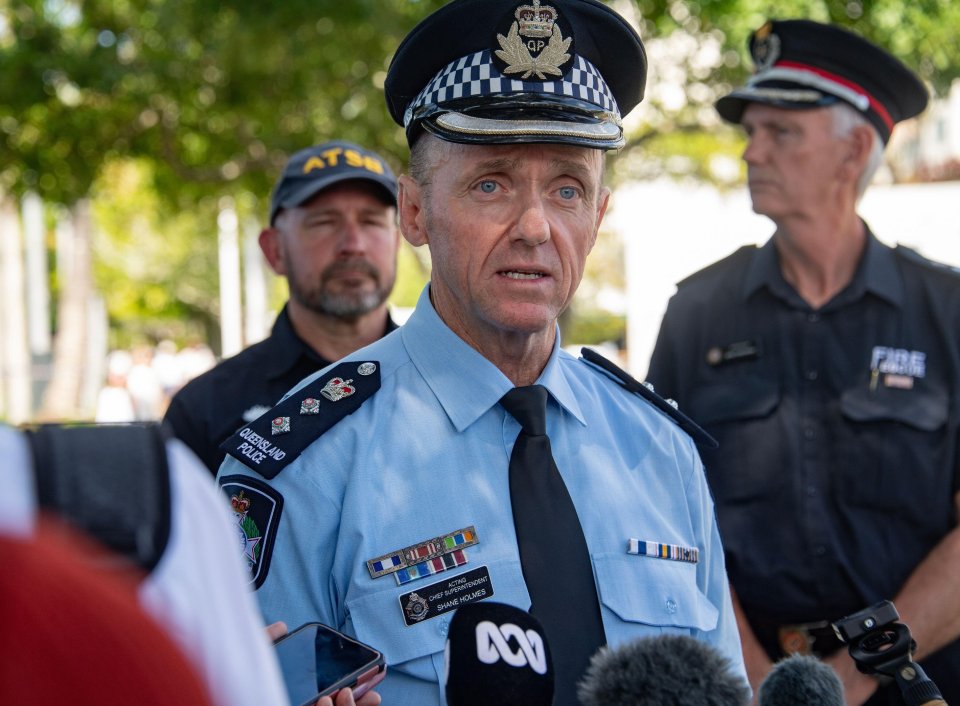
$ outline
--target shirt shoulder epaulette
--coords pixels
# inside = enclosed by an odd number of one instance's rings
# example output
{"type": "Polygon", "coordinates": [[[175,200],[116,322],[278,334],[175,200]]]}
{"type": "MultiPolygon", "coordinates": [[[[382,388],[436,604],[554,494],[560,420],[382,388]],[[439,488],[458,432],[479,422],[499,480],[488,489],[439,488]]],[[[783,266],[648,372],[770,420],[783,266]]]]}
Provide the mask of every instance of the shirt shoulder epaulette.
{"type": "Polygon", "coordinates": [[[941,273],[960,277],[960,270],[956,267],[929,259],[913,249],[899,244],[894,249],[894,253],[900,258],[916,265],[941,273]]]}
{"type": "Polygon", "coordinates": [[[610,375],[627,391],[638,395],[669,417],[699,445],[709,448],[715,448],[719,446],[718,442],[695,422],[679,410],[674,402],[660,397],[648,383],[641,383],[615,364],[592,349],[585,347],[581,349],[582,360],[589,364],[601,369],[610,375]]]}
{"type": "Polygon", "coordinates": [[[290,394],[272,409],[252,422],[242,427],[221,445],[220,449],[241,462],[267,479],[272,479],[284,468],[293,461],[315,440],[344,418],[354,412],[381,387],[380,368],[378,361],[349,361],[337,365],[310,383],[290,394]]]}
{"type": "Polygon", "coordinates": [[[757,245],[743,245],[731,254],[709,265],[679,281],[676,285],[678,289],[705,278],[711,275],[721,274],[726,273],[729,269],[745,265],[757,250],[757,245]]]}

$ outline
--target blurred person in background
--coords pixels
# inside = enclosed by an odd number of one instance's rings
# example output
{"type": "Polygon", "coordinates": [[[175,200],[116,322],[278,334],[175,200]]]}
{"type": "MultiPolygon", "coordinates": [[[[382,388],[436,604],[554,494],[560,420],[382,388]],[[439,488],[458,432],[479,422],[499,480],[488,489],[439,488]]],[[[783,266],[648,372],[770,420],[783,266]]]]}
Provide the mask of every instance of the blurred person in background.
{"type": "Polygon", "coordinates": [[[666,311],[647,377],[659,393],[674,399],[721,443],[718,450],[704,450],[704,463],[717,508],[747,667],[754,689],[782,654],[815,653],[834,667],[844,682],[847,704],[900,704],[900,690],[859,672],[829,623],[890,598],[918,641],[917,659],[950,703],[960,703],[960,537],[960,275],[905,248],[882,245],[857,213],[857,204],[879,164],[895,123],[923,112],[929,95],[915,74],[885,50],[844,29],[804,20],[772,21],[753,34],[750,47],[758,72],[742,87],[717,101],[720,116],[745,128],[748,181],[754,211],[770,218],[777,229],[764,247],[747,246],[681,282],[666,311]]]}
{"type": "Polygon", "coordinates": [[[127,387],[128,376],[132,365],[132,359],[128,351],[116,350],[110,353],[107,358],[107,379],[105,384],[98,393],[94,421],[104,423],[122,423],[135,421],[136,417],[133,400],[127,387]]]}
{"type": "Polygon", "coordinates": [[[328,142],[300,151],[290,158],[272,194],[268,226],[260,233],[260,247],[272,270],[287,280],[290,298],[280,313],[269,337],[186,384],[173,398],[163,420],[175,435],[186,443],[215,475],[225,455],[218,447],[235,430],[266,412],[297,382],[351,352],[374,341],[396,328],[385,303],[394,285],[399,235],[396,223],[396,179],[383,157],[359,146],[344,142],[328,142]]]}

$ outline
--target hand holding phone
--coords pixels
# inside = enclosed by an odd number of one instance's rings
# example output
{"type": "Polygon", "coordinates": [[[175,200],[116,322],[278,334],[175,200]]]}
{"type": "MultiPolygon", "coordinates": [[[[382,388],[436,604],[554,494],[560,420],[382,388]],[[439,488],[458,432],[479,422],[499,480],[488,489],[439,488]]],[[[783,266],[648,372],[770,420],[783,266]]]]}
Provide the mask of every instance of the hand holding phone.
{"type": "Polygon", "coordinates": [[[321,697],[334,695],[343,688],[351,688],[356,699],[360,699],[363,695],[381,681],[385,675],[384,656],[377,650],[319,622],[310,622],[277,639],[274,643],[282,672],[292,706],[312,706],[321,697]]]}

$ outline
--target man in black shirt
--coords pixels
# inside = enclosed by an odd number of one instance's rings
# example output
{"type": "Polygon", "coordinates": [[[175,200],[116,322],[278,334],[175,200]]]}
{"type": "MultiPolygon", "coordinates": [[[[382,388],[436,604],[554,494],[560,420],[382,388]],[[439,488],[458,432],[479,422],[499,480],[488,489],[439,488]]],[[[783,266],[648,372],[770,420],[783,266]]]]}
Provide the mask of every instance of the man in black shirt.
{"type": "Polygon", "coordinates": [[[856,213],[857,202],[880,162],[894,123],[923,111],[927,92],[913,73],[885,51],[842,29],[806,21],[770,22],[751,37],[751,51],[759,70],[748,83],[716,104],[722,118],[743,125],[749,142],[744,154],[754,211],[770,217],[777,229],[762,248],[747,247],[681,282],[666,312],[648,375],[660,395],[672,398],[720,442],[720,449],[702,451],[717,509],[747,668],[754,689],[782,654],[797,651],[818,653],[841,674],[848,704],[901,704],[899,690],[859,673],[827,624],[883,599],[892,599],[919,644],[916,657],[950,702],[960,702],[960,532],[957,528],[960,408],[960,275],[907,249],[883,246],[856,213]]]}
{"type": "Polygon", "coordinates": [[[173,397],[163,422],[200,457],[214,475],[225,457],[219,446],[235,430],[268,410],[300,380],[396,328],[385,303],[394,283],[399,233],[396,224],[396,178],[381,156],[350,143],[330,142],[300,151],[290,158],[272,195],[268,226],[260,233],[259,244],[273,271],[287,279],[290,295],[269,336],[188,383],[173,397]]]}

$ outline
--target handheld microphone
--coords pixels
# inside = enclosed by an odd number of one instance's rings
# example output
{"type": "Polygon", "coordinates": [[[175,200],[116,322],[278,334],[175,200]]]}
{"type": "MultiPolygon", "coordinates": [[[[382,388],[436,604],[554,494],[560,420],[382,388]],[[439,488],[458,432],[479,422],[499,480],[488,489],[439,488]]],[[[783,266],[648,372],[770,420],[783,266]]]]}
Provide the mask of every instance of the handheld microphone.
{"type": "Polygon", "coordinates": [[[614,704],[621,706],[746,706],[750,699],[750,689],[746,681],[733,671],[731,661],[710,645],[685,635],[662,635],[654,637],[641,638],[614,648],[602,647],[594,657],[577,691],[583,706],[607,706],[614,704]]]}
{"type": "Polygon", "coordinates": [[[836,672],[828,665],[809,655],[794,655],[778,662],[760,685],[758,692],[758,706],[807,706],[814,703],[823,706],[844,706],[845,702],[843,686],[836,672]]]}
{"type": "Polygon", "coordinates": [[[445,648],[446,674],[445,692],[448,706],[488,706],[494,704],[505,706],[551,706],[554,693],[554,672],[542,625],[531,615],[516,607],[488,600],[464,605],[457,609],[450,623],[448,638],[445,648]]]}

